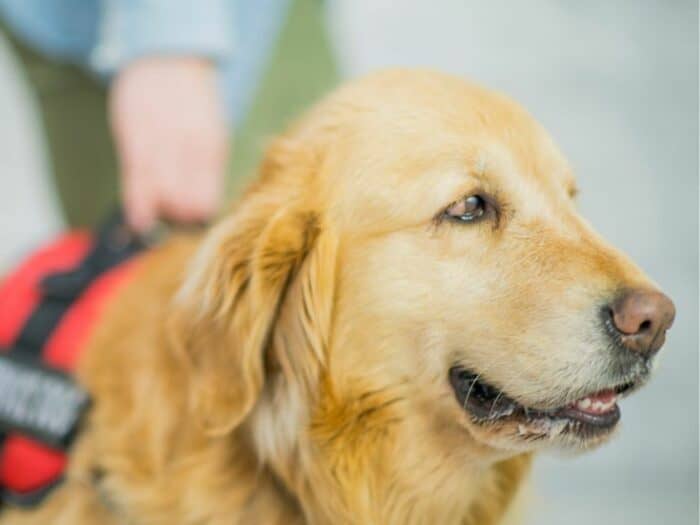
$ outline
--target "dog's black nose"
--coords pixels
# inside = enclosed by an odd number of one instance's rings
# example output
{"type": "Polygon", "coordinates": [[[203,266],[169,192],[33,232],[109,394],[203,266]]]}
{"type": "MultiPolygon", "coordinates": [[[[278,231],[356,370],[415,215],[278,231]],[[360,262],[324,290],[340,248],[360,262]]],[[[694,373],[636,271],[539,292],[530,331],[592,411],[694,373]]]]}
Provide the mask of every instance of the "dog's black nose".
{"type": "Polygon", "coordinates": [[[614,327],[619,333],[621,343],[629,350],[640,353],[647,358],[652,357],[661,347],[665,340],[665,333],[672,325],[675,315],[675,308],[673,302],[665,295],[657,291],[639,289],[626,292],[617,298],[610,307],[612,320],[614,327]]]}

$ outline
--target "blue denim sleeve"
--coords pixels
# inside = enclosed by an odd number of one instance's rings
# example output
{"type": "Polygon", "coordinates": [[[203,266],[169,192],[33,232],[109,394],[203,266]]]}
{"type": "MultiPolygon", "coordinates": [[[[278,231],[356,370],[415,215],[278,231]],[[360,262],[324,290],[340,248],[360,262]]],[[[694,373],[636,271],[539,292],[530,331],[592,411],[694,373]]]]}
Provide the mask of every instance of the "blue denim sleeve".
{"type": "Polygon", "coordinates": [[[222,61],[228,60],[232,57],[234,49],[234,9],[232,0],[102,0],[97,43],[90,57],[90,65],[97,73],[109,76],[131,61],[143,56],[157,54],[181,54],[203,56],[222,61]]]}

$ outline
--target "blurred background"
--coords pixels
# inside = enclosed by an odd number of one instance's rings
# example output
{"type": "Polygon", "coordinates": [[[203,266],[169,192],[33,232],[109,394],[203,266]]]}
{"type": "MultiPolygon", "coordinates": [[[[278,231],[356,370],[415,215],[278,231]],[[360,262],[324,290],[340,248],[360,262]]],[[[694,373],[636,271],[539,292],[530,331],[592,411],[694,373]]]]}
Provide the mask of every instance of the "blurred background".
{"type": "MultiPolygon", "coordinates": [[[[562,0],[505,1],[337,0],[326,2],[324,19],[341,77],[352,77],[387,65],[427,66],[464,76],[514,97],[545,125],[568,156],[579,177],[581,210],[612,243],[625,251],[649,273],[674,300],[679,313],[663,354],[659,372],[649,387],[622,403],[623,427],[617,439],[599,451],[576,458],[539,457],[535,470],[535,501],[529,524],[698,524],[698,4],[690,0],[600,0],[581,2],[562,0]]],[[[63,227],[49,171],[49,162],[34,99],[5,40],[0,41],[0,267],[6,268],[24,252],[63,227]]]]}

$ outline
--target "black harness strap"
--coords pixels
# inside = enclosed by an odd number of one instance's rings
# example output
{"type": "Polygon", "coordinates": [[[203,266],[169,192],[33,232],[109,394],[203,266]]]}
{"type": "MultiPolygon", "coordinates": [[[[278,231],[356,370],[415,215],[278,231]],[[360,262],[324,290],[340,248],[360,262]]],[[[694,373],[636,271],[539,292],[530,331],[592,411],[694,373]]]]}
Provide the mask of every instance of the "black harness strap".
{"type": "Polygon", "coordinates": [[[20,354],[28,359],[39,360],[45,343],[58,325],[62,317],[84,290],[98,277],[142,250],[145,246],[144,242],[129,233],[123,224],[121,214],[117,213],[104,224],[97,235],[92,249],[77,268],[64,272],[52,274],[44,278],[41,284],[43,298],[41,302],[26,322],[9,354],[20,354]]]}

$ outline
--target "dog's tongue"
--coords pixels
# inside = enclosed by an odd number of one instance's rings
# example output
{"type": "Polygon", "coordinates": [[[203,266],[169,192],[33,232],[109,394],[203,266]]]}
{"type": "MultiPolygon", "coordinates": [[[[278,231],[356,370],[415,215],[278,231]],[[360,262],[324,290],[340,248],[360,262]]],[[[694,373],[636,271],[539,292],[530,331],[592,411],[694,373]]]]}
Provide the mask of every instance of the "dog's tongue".
{"type": "Polygon", "coordinates": [[[571,407],[582,412],[593,414],[602,414],[613,410],[616,404],[617,399],[617,395],[614,390],[605,390],[581,399],[572,404],[571,407]]]}

